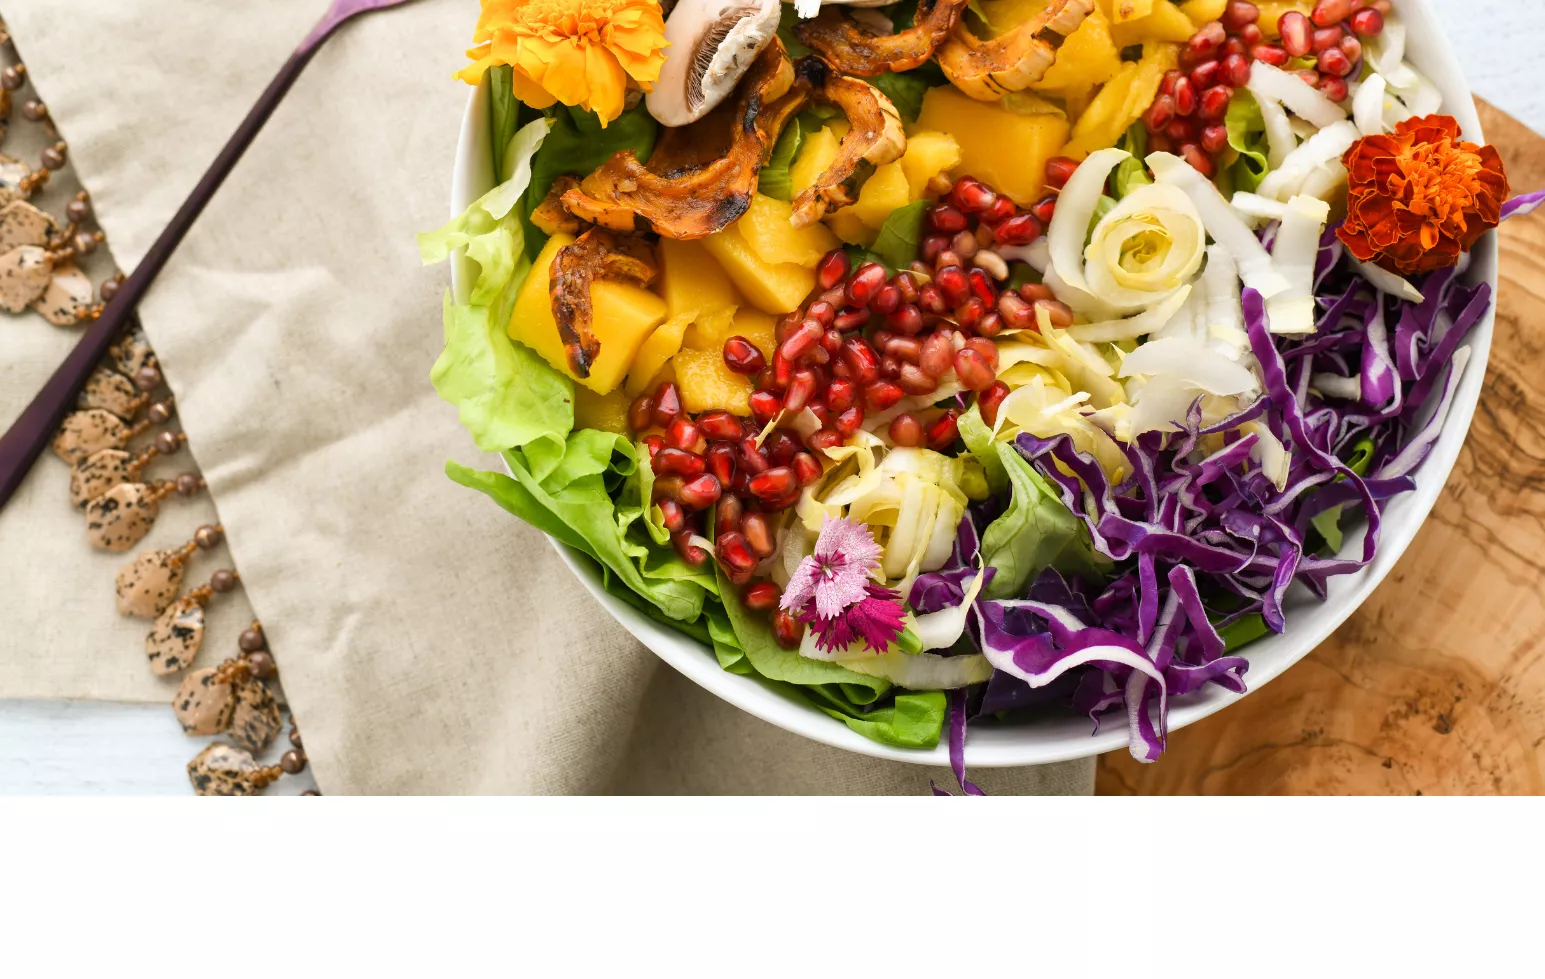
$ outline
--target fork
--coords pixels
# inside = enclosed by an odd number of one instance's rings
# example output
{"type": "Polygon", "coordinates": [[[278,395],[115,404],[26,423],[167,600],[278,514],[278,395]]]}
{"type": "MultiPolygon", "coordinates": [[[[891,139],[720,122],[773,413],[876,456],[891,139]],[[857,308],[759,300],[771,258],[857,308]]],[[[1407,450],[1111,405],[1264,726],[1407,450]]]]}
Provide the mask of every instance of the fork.
{"type": "Polygon", "coordinates": [[[411,0],[333,0],[327,12],[288,58],[132,274],[124,281],[98,318],[87,329],[69,355],[0,440],[0,508],[10,499],[83,387],[93,369],[134,314],[135,309],[177,247],[316,52],[341,25],[358,15],[402,5],[411,0]]]}

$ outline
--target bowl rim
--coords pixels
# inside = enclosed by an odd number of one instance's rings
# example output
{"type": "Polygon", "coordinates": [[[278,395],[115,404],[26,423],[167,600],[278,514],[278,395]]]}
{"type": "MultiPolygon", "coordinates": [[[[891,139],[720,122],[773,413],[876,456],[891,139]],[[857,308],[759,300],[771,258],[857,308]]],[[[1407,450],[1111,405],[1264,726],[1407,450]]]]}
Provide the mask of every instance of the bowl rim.
{"type": "MultiPolygon", "coordinates": [[[[1466,342],[1472,351],[1441,436],[1416,476],[1417,489],[1393,500],[1383,514],[1379,553],[1367,568],[1332,580],[1326,601],[1314,603],[1317,614],[1289,609],[1290,619],[1312,618],[1297,631],[1266,637],[1240,653],[1251,662],[1245,694],[1234,694],[1214,685],[1169,702],[1168,728],[1176,732],[1255,692],[1304,658],[1361,607],[1404,554],[1440,496],[1465,442],[1479,399],[1490,351],[1498,288],[1497,237],[1493,231],[1472,250],[1471,281],[1491,284],[1493,302],[1466,342]]],[[[603,589],[599,568],[589,557],[549,537],[563,561],[602,607],[657,656],[706,690],[758,718],[819,743],[880,759],[935,766],[949,765],[947,738],[933,749],[900,748],[872,741],[806,703],[796,702],[761,679],[722,671],[710,648],[651,619],[603,589]]],[[[1127,725],[1106,723],[1091,734],[1076,735],[1076,727],[1088,728],[1088,720],[1070,711],[1068,716],[973,731],[965,746],[965,762],[972,767],[1008,767],[1050,763],[1091,757],[1129,745],[1127,725]]],[[[1444,94],[1443,110],[1456,118],[1468,139],[1484,142],[1472,93],[1429,0],[1393,0],[1407,31],[1407,53],[1444,94]]],[[[470,94],[459,134],[450,212],[456,216],[493,185],[487,130],[487,80],[470,94]]],[[[465,302],[474,267],[460,251],[452,260],[452,288],[458,302],[465,302]]],[[[1343,547],[1360,547],[1361,533],[1354,529],[1343,547]]]]}

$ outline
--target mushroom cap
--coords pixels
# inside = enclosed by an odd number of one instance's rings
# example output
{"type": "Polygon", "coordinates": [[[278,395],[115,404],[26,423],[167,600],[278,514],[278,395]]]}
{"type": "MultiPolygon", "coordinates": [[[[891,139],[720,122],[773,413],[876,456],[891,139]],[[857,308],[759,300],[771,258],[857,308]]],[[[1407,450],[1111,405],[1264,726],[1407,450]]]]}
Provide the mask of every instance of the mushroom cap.
{"type": "Polygon", "coordinates": [[[664,126],[684,126],[706,115],[730,94],[756,58],[775,35],[782,14],[779,0],[679,0],[666,22],[665,38],[669,43],[665,63],[645,102],[650,114],[664,126]]]}

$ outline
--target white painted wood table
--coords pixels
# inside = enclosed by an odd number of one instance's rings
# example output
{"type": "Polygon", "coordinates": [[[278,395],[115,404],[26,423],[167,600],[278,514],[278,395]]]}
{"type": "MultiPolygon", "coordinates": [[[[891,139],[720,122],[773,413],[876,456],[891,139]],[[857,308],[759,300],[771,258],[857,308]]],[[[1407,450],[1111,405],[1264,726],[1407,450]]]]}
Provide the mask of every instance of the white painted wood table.
{"type": "MultiPolygon", "coordinates": [[[[184,737],[167,705],[0,701],[0,794],[190,794],[183,766],[209,740],[184,737]]],[[[1538,54],[1545,49],[1545,2],[1519,3],[1515,0],[1434,0],[1474,92],[1536,130],[1545,134],[1545,74],[1538,54]]],[[[270,792],[290,795],[315,786],[308,769],[301,777],[284,777],[270,792]]],[[[288,744],[281,739],[265,761],[272,761],[288,744]]]]}

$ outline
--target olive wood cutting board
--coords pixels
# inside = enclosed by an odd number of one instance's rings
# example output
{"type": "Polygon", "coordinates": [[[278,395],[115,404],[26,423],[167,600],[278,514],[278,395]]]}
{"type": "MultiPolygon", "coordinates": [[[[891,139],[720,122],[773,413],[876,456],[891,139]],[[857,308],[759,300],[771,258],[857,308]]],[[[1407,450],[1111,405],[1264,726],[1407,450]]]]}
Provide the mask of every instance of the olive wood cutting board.
{"type": "MultiPolygon", "coordinates": [[[[1101,756],[1097,771],[1098,794],[1513,794],[1545,792],[1545,439],[1545,211],[1510,221],[1501,230],[1500,284],[1495,334],[1483,393],[1464,448],[1430,517],[1388,578],[1336,633],[1291,670],[1237,704],[1171,735],[1165,755],[1156,764],[1138,764],[1124,751],[1101,756]]],[[[1503,156],[1514,195],[1545,187],[1545,138],[1477,99],[1484,132],[1503,156]]]]}

